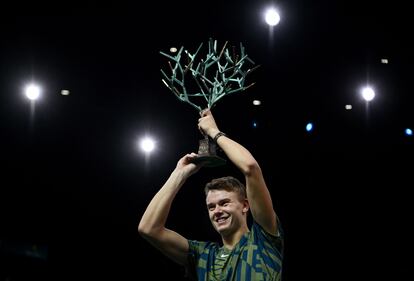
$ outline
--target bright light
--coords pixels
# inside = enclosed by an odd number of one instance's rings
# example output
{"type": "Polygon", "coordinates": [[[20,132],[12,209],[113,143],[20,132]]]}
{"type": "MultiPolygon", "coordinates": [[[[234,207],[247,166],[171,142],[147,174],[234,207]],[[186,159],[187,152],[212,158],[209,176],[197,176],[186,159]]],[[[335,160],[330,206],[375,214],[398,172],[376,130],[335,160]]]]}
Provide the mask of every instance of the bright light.
{"type": "Polygon", "coordinates": [[[375,97],[375,93],[373,89],[370,87],[365,87],[362,91],[362,96],[366,101],[370,101],[375,97]]]}
{"type": "Polygon", "coordinates": [[[273,26],[277,25],[280,21],[280,17],[278,12],[277,10],[273,8],[270,8],[266,11],[265,16],[265,20],[268,25],[273,26]]]}
{"type": "Polygon", "coordinates": [[[70,91],[68,90],[63,89],[62,91],[61,89],[61,95],[62,95],[66,96],[70,94],[70,91]]]}
{"type": "Polygon", "coordinates": [[[261,105],[261,101],[259,100],[253,100],[253,105],[257,105],[255,106],[261,105]]]}
{"type": "Polygon", "coordinates": [[[345,106],[346,111],[347,110],[351,110],[352,109],[352,105],[348,104],[346,105],[345,106]]]}
{"type": "Polygon", "coordinates": [[[382,60],[381,58],[381,63],[384,64],[388,64],[388,59],[383,58],[382,60]]]}
{"type": "Polygon", "coordinates": [[[412,136],[413,132],[410,128],[406,128],[408,129],[405,129],[405,134],[408,136],[412,136]]]}
{"type": "Polygon", "coordinates": [[[310,132],[313,128],[313,124],[312,123],[308,123],[306,126],[306,131],[310,132]]]}
{"type": "Polygon", "coordinates": [[[170,50],[171,53],[173,53],[177,52],[177,48],[175,47],[171,47],[170,50]]]}
{"type": "Polygon", "coordinates": [[[145,152],[147,153],[152,152],[155,148],[155,144],[154,140],[148,137],[145,137],[145,138],[141,140],[140,145],[141,149],[145,152]]]}
{"type": "Polygon", "coordinates": [[[31,100],[37,100],[40,95],[40,91],[41,93],[40,87],[34,84],[31,84],[26,87],[25,92],[26,97],[30,99],[31,100]]]}

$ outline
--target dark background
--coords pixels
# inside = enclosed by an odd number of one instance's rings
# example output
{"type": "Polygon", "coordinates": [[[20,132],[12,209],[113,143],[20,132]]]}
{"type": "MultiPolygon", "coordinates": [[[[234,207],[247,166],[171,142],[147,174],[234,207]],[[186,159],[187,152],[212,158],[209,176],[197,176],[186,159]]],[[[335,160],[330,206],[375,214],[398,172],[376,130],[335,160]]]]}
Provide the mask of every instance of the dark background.
{"type": "MultiPolygon", "coordinates": [[[[394,1],[382,4],[375,1],[274,1],[280,10],[282,21],[271,32],[262,19],[262,12],[272,1],[116,1],[18,2],[2,5],[0,20],[0,121],[2,160],[0,191],[0,280],[170,280],[183,280],[183,271],[138,236],[137,225],[149,201],[167,178],[181,156],[197,149],[200,134],[197,128],[198,113],[189,105],[179,101],[162,83],[160,69],[165,60],[158,52],[181,46],[193,53],[211,37],[221,46],[227,41],[236,46],[241,42],[250,58],[261,66],[247,79],[257,84],[245,91],[224,98],[212,109],[219,128],[251,150],[261,165],[286,235],[284,280],[402,280],[411,272],[413,244],[411,192],[412,176],[413,139],[404,135],[404,128],[413,126],[412,70],[413,56],[412,30],[408,3],[394,1]],[[43,88],[43,95],[33,108],[23,95],[24,84],[36,80],[43,88]],[[143,155],[136,147],[137,139],[148,133],[157,139],[157,150],[150,156],[143,155]],[[368,105],[359,97],[359,88],[369,83],[376,89],[376,99],[368,105]],[[308,134],[304,127],[309,120],[315,123],[315,130],[308,134]],[[62,88],[71,90],[70,96],[59,95],[62,88]],[[253,99],[261,99],[262,106],[252,106],[253,99]],[[346,112],[344,104],[353,104],[353,109],[346,112]],[[381,58],[389,58],[389,64],[381,64],[381,58]]],[[[241,174],[229,164],[221,168],[204,169],[190,179],[175,200],[168,225],[189,239],[220,239],[210,226],[204,204],[203,185],[213,177],[232,174],[241,178],[241,174]]]]}

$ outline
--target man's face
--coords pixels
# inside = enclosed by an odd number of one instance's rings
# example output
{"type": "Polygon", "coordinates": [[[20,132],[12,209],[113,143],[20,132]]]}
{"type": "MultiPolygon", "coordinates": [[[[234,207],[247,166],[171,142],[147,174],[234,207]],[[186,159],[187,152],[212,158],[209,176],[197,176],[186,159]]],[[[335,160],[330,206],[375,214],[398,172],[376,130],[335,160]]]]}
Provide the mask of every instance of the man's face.
{"type": "Polygon", "coordinates": [[[246,223],[246,213],[248,209],[247,199],[241,202],[238,194],[234,192],[230,192],[225,190],[210,190],[207,195],[206,200],[207,207],[210,219],[215,229],[222,235],[230,235],[234,233],[241,227],[246,223]]]}

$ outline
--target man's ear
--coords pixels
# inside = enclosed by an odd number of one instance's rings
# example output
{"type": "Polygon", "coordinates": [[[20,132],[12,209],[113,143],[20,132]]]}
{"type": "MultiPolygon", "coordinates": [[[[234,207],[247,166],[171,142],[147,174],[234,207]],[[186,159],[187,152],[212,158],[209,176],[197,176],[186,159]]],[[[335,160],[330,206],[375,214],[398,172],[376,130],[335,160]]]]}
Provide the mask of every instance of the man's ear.
{"type": "Polygon", "coordinates": [[[247,213],[249,209],[250,208],[249,203],[247,199],[245,199],[243,203],[243,211],[242,209],[243,213],[247,213]]]}

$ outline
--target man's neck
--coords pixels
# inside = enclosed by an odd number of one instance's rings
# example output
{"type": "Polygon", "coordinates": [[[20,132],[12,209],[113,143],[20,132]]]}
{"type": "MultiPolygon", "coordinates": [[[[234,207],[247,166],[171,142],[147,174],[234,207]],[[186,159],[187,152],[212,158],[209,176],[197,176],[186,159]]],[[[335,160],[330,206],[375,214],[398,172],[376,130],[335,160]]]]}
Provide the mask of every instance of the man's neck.
{"type": "Polygon", "coordinates": [[[222,240],[223,244],[224,247],[230,250],[232,250],[240,240],[245,233],[249,232],[249,230],[247,226],[244,227],[239,229],[238,231],[227,236],[222,236],[222,240]]]}

